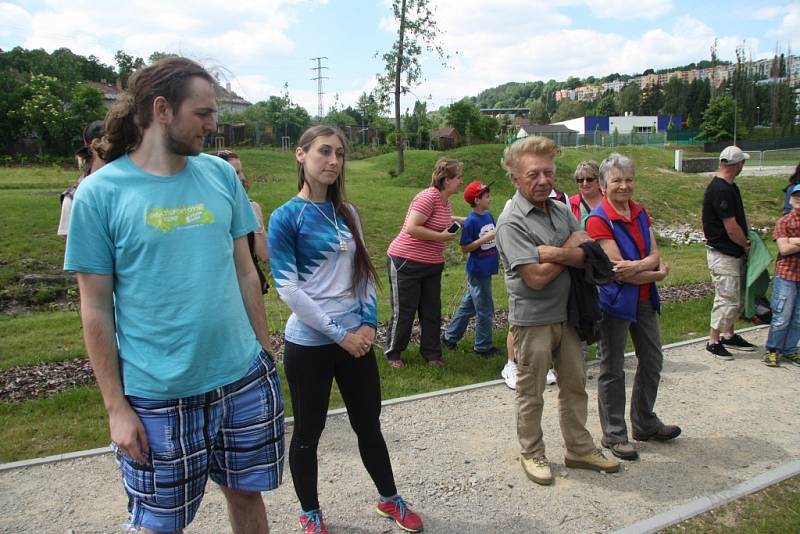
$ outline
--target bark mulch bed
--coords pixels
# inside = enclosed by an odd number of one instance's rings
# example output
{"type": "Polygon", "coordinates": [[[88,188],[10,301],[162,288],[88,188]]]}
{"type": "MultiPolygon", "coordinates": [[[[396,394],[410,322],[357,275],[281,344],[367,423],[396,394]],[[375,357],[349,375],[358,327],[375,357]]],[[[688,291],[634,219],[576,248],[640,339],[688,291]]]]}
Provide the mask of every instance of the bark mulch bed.
{"type": "MultiPolygon", "coordinates": [[[[88,358],[77,358],[63,361],[42,363],[31,366],[15,367],[0,371],[0,402],[16,402],[48,396],[70,388],[94,384],[94,378],[88,358]]],[[[667,286],[659,290],[662,303],[679,302],[701,298],[712,292],[713,288],[709,282],[676,286],[667,286]]],[[[280,361],[283,356],[283,335],[273,335],[272,340],[272,353],[280,361]]],[[[494,317],[495,329],[501,330],[507,328],[507,312],[499,309],[494,317]]],[[[380,324],[376,336],[376,343],[382,346],[386,343],[387,329],[385,324],[380,324]]],[[[412,342],[419,342],[419,326],[415,323],[412,332],[412,342]]],[[[443,328],[450,319],[443,318],[443,328]]],[[[471,323],[469,329],[473,328],[471,323]]]]}

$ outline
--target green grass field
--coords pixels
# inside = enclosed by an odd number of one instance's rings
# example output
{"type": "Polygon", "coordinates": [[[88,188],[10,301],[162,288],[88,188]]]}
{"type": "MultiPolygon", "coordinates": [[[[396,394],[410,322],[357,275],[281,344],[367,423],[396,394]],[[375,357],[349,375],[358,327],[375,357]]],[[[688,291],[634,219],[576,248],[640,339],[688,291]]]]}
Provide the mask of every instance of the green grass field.
{"type": "MultiPolygon", "coordinates": [[[[0,369],[84,356],[78,313],[53,309],[51,302],[58,288],[21,283],[20,274],[61,274],[64,241],[54,234],[59,220],[59,192],[71,183],[78,173],[52,168],[0,168],[0,299],[26,298],[33,311],[0,316],[0,369]]],[[[104,412],[97,388],[80,388],[47,398],[19,403],[0,403],[0,462],[105,445],[108,438],[104,412]]],[[[366,242],[384,284],[379,294],[379,321],[385,321],[390,314],[385,271],[385,250],[399,230],[411,198],[429,183],[432,165],[442,152],[407,151],[407,170],[402,176],[392,177],[397,155],[393,153],[347,163],[348,197],[361,209],[366,242]]],[[[699,228],[701,200],[707,177],[678,174],[670,170],[673,159],[672,150],[624,146],[618,150],[632,157],[637,164],[636,198],[647,207],[655,221],[666,224],[688,224],[699,228]]],[[[392,372],[380,358],[384,398],[390,398],[499,378],[503,358],[485,361],[473,355],[469,338],[461,343],[458,351],[447,355],[448,367],[442,370],[425,367],[413,347],[409,348],[408,368],[401,373],[392,372]]],[[[239,150],[252,185],[250,196],[262,204],[266,216],[297,192],[294,155],[270,150],[239,150]]],[[[500,167],[502,145],[478,145],[449,151],[446,155],[463,161],[465,184],[474,179],[493,182],[493,212],[497,216],[514,189],[500,167]]],[[[757,227],[771,227],[780,212],[786,176],[741,178],[737,181],[742,189],[749,221],[757,227]]],[[[665,306],[661,321],[664,344],[706,334],[710,298],[665,306]]],[[[664,283],[676,285],[709,280],[703,245],[662,245],[662,253],[673,269],[664,283]]],[[[442,286],[442,314],[452,315],[464,290],[463,255],[453,241],[446,251],[447,263],[442,286]]],[[[583,151],[569,148],[557,161],[557,186],[571,194],[577,191],[571,175],[579,160],[603,158],[609,151],[583,151]]],[[[291,312],[271,291],[266,300],[271,331],[279,332],[291,312]]],[[[496,308],[505,310],[508,298],[501,277],[495,277],[493,286],[496,308]]],[[[454,212],[466,216],[469,208],[462,199],[454,197],[454,212]]],[[[495,345],[504,346],[505,332],[495,332],[495,345]]],[[[334,394],[331,407],[340,406],[342,401],[334,394]]]]}

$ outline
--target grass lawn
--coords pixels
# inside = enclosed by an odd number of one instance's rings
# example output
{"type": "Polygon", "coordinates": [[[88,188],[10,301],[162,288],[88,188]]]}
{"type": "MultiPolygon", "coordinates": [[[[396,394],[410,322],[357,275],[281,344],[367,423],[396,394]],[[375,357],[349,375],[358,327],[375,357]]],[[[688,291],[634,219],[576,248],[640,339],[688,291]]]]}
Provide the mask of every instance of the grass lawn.
{"type": "Polygon", "coordinates": [[[663,530],[661,534],[787,534],[800,532],[800,477],[796,476],[756,493],[741,498],[677,525],[663,530]]]}
{"type": "MultiPolygon", "coordinates": [[[[64,240],[55,234],[59,216],[58,193],[73,181],[77,173],[56,168],[0,168],[0,298],[33,294],[33,302],[45,303],[29,313],[0,316],[0,369],[85,355],[77,313],[48,309],[55,288],[46,286],[32,288],[19,280],[19,274],[61,274],[64,240]]],[[[81,388],[44,399],[11,404],[0,402],[0,458],[1,462],[105,445],[108,438],[105,416],[96,388],[81,388]]],[[[409,202],[418,191],[429,184],[432,165],[442,152],[407,151],[407,171],[397,178],[391,175],[397,156],[393,153],[347,163],[347,180],[350,199],[359,206],[365,226],[365,240],[384,283],[379,295],[379,321],[386,321],[390,315],[385,268],[385,251],[401,226],[409,202]]],[[[654,220],[665,224],[684,223],[699,227],[701,196],[708,178],[671,172],[673,151],[639,147],[619,147],[620,151],[634,158],[637,164],[637,199],[647,206],[654,220]]],[[[431,369],[424,365],[414,346],[409,348],[406,359],[409,366],[400,373],[390,369],[379,357],[384,399],[499,378],[504,359],[480,360],[471,351],[471,338],[460,343],[459,350],[447,356],[447,369],[431,369]]],[[[294,155],[271,150],[244,149],[239,151],[253,185],[250,196],[261,203],[267,215],[297,192],[294,155]]],[[[464,162],[465,180],[493,181],[493,214],[498,215],[513,188],[498,164],[504,147],[500,145],[479,145],[452,150],[446,154],[464,162]]],[[[785,177],[739,178],[749,219],[756,225],[772,225],[780,211],[785,177]]],[[[667,304],[661,317],[663,343],[706,335],[710,297],[683,304],[667,304]]],[[[662,245],[662,253],[673,269],[665,283],[678,284],[709,281],[703,245],[662,245]]],[[[446,251],[447,265],[442,281],[442,314],[452,315],[465,288],[464,258],[455,242],[450,242],[446,251]]],[[[571,174],[580,159],[602,159],[609,151],[566,150],[558,160],[558,185],[571,194],[577,192],[571,174]]],[[[271,331],[279,332],[291,312],[271,291],[266,300],[271,331]]],[[[494,299],[498,310],[507,308],[507,295],[501,277],[493,278],[494,299]]],[[[467,215],[468,205],[454,196],[454,212],[467,215]]],[[[505,331],[495,333],[495,345],[504,346],[505,331]]],[[[330,406],[342,405],[335,392],[330,406]]]]}

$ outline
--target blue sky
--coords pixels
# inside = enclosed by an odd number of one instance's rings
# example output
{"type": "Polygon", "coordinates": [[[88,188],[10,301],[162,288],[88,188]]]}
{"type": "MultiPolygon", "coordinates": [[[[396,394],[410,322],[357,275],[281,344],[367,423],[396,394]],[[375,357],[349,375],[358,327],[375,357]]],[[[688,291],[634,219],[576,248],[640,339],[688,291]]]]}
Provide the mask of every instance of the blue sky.
{"type": "MultiPolygon", "coordinates": [[[[324,86],[326,111],[338,94],[340,106],[353,105],[359,95],[375,86],[375,74],[383,68],[374,52],[390,49],[396,29],[391,17],[391,3],[384,0],[256,0],[210,1],[132,0],[118,5],[85,0],[0,2],[0,48],[43,48],[50,51],[63,46],[83,55],[93,54],[111,65],[116,49],[145,58],[154,51],[178,52],[210,65],[221,66],[237,92],[252,102],[280,93],[287,82],[291,99],[316,114],[317,100],[312,57],[327,56],[324,86]]],[[[800,27],[800,2],[644,0],[432,0],[442,34],[441,43],[452,56],[446,69],[431,57],[424,60],[425,81],[412,89],[418,98],[428,100],[430,109],[509,81],[564,80],[569,76],[601,76],[614,72],[634,74],[649,68],[664,68],[707,59],[716,36],[720,59],[735,60],[735,47],[743,42],[754,59],[770,56],[777,45],[784,52],[791,46],[792,32],[800,27]]],[[[408,96],[402,106],[412,106],[415,97],[408,96]]]]}

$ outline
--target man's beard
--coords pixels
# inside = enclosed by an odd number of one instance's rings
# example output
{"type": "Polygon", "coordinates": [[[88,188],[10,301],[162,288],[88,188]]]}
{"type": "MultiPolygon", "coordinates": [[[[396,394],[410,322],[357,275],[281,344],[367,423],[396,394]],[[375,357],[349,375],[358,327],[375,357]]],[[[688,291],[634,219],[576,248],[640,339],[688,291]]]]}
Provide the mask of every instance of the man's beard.
{"type": "Polygon", "coordinates": [[[199,154],[200,150],[195,149],[192,145],[180,139],[174,135],[172,127],[167,129],[167,147],[169,151],[178,156],[195,156],[199,154]]]}

